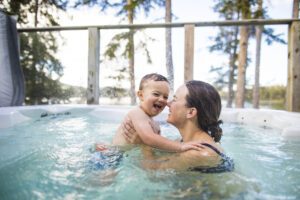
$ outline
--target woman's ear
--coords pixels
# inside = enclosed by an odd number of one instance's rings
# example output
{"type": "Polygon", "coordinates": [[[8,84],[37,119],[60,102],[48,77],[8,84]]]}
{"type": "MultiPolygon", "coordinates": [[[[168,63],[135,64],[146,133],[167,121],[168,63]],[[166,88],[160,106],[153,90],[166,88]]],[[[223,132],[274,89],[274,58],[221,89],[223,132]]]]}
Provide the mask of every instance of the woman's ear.
{"type": "Polygon", "coordinates": [[[143,94],[142,90],[138,90],[137,92],[137,96],[141,102],[142,100],[143,102],[143,94]]]}
{"type": "Polygon", "coordinates": [[[187,117],[188,118],[192,118],[196,116],[197,116],[197,109],[193,107],[192,108],[188,108],[187,117]]]}

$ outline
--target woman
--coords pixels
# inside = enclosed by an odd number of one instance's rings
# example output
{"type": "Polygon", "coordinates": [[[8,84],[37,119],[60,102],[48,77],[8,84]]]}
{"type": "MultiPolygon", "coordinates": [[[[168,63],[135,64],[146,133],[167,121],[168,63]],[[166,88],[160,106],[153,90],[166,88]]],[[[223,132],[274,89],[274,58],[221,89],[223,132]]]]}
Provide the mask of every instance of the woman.
{"type": "MultiPolygon", "coordinates": [[[[179,131],[182,137],[182,142],[199,142],[202,146],[202,150],[190,150],[169,156],[161,157],[155,157],[149,146],[142,149],[147,161],[143,162],[144,167],[154,169],[162,169],[171,168],[179,170],[185,170],[189,169],[204,172],[219,172],[232,171],[234,167],[234,164],[232,160],[224,154],[222,149],[218,143],[220,141],[222,134],[222,130],[219,125],[222,123],[219,119],[221,108],[221,100],[219,95],[215,88],[209,84],[201,81],[192,80],[179,87],[174,96],[172,101],[168,102],[169,112],[167,121],[176,127],[179,131]]],[[[132,143],[136,143],[140,140],[136,136],[135,130],[128,128],[129,123],[127,123],[125,134],[128,141],[132,143]]]]}

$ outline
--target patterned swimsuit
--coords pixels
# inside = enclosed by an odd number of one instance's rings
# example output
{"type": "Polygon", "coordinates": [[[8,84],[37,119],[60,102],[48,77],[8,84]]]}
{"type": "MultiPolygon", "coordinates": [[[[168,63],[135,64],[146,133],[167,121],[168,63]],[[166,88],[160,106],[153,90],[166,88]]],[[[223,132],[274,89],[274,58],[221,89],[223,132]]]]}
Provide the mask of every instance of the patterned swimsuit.
{"type": "Polygon", "coordinates": [[[201,166],[197,167],[190,168],[190,170],[203,172],[204,173],[217,173],[226,172],[230,172],[234,170],[234,163],[232,159],[224,154],[225,153],[220,152],[218,149],[211,145],[207,143],[200,143],[203,145],[208,147],[213,150],[221,157],[221,161],[220,164],[214,167],[201,166]]]}

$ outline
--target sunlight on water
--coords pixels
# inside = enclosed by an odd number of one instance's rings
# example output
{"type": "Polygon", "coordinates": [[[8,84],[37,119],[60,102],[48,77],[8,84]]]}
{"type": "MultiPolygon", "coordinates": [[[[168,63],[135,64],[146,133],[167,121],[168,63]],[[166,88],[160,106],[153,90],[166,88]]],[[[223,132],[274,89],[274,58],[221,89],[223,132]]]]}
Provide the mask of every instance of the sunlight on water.
{"type": "MultiPolygon", "coordinates": [[[[236,167],[234,173],[206,174],[191,171],[177,172],[173,170],[160,170],[154,171],[144,170],[141,166],[142,155],[138,146],[132,148],[123,153],[119,165],[112,169],[103,170],[92,168],[90,162],[93,155],[93,145],[97,142],[110,143],[118,126],[118,122],[102,121],[89,116],[72,115],[47,117],[20,124],[10,128],[0,130],[0,199],[299,199],[300,183],[300,148],[299,141],[284,140],[277,130],[233,124],[223,124],[224,135],[222,139],[222,145],[228,155],[234,159],[236,167]]],[[[165,123],[161,123],[163,135],[175,140],[179,135],[175,128],[165,123]]]]}

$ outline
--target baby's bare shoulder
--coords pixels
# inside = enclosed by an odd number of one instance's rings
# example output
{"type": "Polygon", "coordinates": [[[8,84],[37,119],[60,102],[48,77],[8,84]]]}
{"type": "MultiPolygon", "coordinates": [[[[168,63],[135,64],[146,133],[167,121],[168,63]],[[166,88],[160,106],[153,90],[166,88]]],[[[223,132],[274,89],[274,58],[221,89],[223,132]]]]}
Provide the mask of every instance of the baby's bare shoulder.
{"type": "Polygon", "coordinates": [[[146,114],[143,110],[138,107],[137,107],[135,108],[134,108],[128,112],[127,116],[131,119],[149,119],[149,116],[147,115],[146,114]]]}

